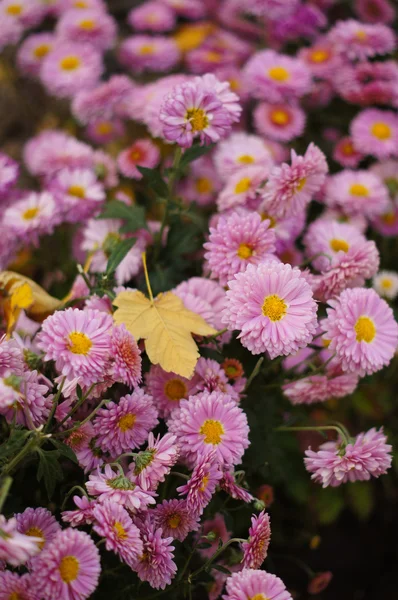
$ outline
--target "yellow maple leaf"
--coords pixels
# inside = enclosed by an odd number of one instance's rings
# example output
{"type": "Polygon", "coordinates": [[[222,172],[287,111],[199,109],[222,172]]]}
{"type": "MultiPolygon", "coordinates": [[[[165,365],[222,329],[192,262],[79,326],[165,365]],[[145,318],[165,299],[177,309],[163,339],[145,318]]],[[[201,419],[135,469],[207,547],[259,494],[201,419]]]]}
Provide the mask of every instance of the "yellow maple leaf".
{"type": "Polygon", "coordinates": [[[142,292],[137,291],[133,292],[126,291],[120,293],[112,303],[118,308],[114,314],[114,319],[117,324],[123,323],[136,339],[144,339],[146,352],[152,364],[158,364],[167,372],[173,372],[183,377],[190,378],[200,355],[196,344],[192,337],[191,333],[204,336],[214,335],[217,331],[206,323],[204,319],[195,313],[185,308],[182,300],[171,292],[161,293],[155,299],[146,297],[142,292]]]}

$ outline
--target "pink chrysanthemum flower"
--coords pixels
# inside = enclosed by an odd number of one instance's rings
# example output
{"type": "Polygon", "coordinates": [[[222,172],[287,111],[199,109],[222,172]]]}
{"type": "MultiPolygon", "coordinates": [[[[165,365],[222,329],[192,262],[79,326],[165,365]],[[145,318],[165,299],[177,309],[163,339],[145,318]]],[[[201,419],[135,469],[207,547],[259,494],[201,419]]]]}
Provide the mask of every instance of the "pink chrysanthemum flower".
{"type": "Polygon", "coordinates": [[[20,377],[11,376],[7,379],[3,379],[3,383],[9,386],[17,393],[13,403],[8,409],[4,409],[5,402],[3,398],[3,406],[0,410],[10,424],[15,419],[17,424],[22,425],[30,429],[44,424],[51,410],[53,395],[48,393],[52,386],[51,382],[36,371],[27,371],[20,377]]]}
{"type": "Polygon", "coordinates": [[[370,25],[362,23],[353,19],[349,19],[344,21],[338,21],[336,25],[330,30],[328,36],[333,45],[342,55],[350,60],[365,60],[370,57],[391,53],[395,47],[395,37],[393,31],[388,27],[382,24],[370,25]]]}
{"type": "Polygon", "coordinates": [[[40,193],[32,192],[22,199],[15,202],[6,208],[2,216],[2,225],[11,231],[15,235],[19,237],[27,243],[32,243],[37,245],[40,236],[46,234],[52,233],[55,227],[60,221],[59,210],[56,205],[53,194],[45,191],[40,193]]]}
{"type": "Polygon", "coordinates": [[[150,31],[156,33],[161,33],[174,29],[176,22],[176,15],[172,8],[161,1],[151,0],[140,6],[134,8],[128,13],[127,21],[132,28],[138,31],[150,31]]]}
{"type": "Polygon", "coordinates": [[[382,428],[378,431],[373,428],[368,431],[357,435],[355,439],[346,444],[339,440],[322,444],[317,451],[312,451],[310,447],[305,453],[306,457],[304,460],[307,471],[312,473],[311,477],[316,483],[321,483],[324,488],[329,486],[336,487],[348,481],[362,481],[385,474],[391,465],[392,459],[391,454],[392,446],[386,443],[387,439],[382,428]]]}
{"type": "Polygon", "coordinates": [[[166,476],[170,471],[172,466],[177,462],[179,455],[179,449],[176,443],[176,437],[168,432],[161,438],[159,434],[156,439],[151,431],[148,436],[148,442],[147,449],[136,456],[134,462],[130,466],[130,471],[129,476],[134,481],[143,489],[156,490],[158,484],[164,481],[166,476]]]}
{"type": "Polygon", "coordinates": [[[263,261],[268,255],[273,253],[275,249],[275,233],[270,227],[270,220],[264,220],[256,213],[250,213],[244,216],[234,213],[228,217],[220,217],[216,228],[210,227],[209,241],[203,245],[206,250],[205,258],[212,277],[218,279],[221,285],[226,286],[235,274],[245,271],[248,264],[257,265],[263,261]]]}
{"type": "Polygon", "coordinates": [[[78,222],[92,216],[99,211],[106,197],[104,189],[102,185],[98,180],[94,172],[90,169],[61,169],[51,181],[49,188],[59,200],[66,219],[70,222],[78,222]]]}
{"type": "Polygon", "coordinates": [[[223,600],[245,600],[249,598],[261,600],[264,598],[268,600],[292,600],[292,597],[286,589],[284,584],[280,578],[263,570],[249,569],[245,568],[241,571],[233,574],[226,580],[226,594],[222,596],[223,600]]]}
{"type": "Polygon", "coordinates": [[[224,517],[221,513],[216,513],[213,518],[204,521],[201,528],[200,533],[195,536],[197,540],[204,536],[208,535],[210,532],[214,534],[214,539],[210,543],[210,547],[206,548],[199,548],[198,550],[201,556],[207,558],[213,555],[219,546],[220,540],[224,545],[231,537],[231,533],[227,529],[224,517]]]}
{"type": "Polygon", "coordinates": [[[192,466],[198,460],[198,456],[214,448],[216,458],[219,463],[227,466],[239,464],[245,450],[249,445],[248,435],[249,431],[246,415],[228,395],[218,391],[212,392],[203,391],[191,397],[187,400],[182,400],[179,408],[172,415],[169,425],[169,430],[176,435],[181,454],[192,466]]]}
{"type": "Polygon", "coordinates": [[[38,25],[45,15],[45,7],[35,0],[2,0],[0,7],[0,20],[11,18],[17,22],[25,28],[30,28],[38,25]]]}
{"type": "Polygon", "coordinates": [[[369,154],[380,159],[386,158],[391,155],[398,156],[398,118],[396,114],[391,111],[385,111],[377,109],[365,109],[354,118],[350,126],[350,130],[354,145],[358,150],[364,154],[369,154]]]}
{"type": "Polygon", "coordinates": [[[55,360],[58,371],[68,378],[78,377],[85,386],[100,382],[104,373],[104,369],[109,359],[110,345],[110,333],[113,323],[112,317],[107,314],[89,309],[83,310],[70,308],[63,311],[58,311],[44,321],[41,332],[37,335],[37,345],[45,354],[45,360],[55,360]]]}
{"type": "Polygon", "coordinates": [[[31,508],[27,508],[23,513],[16,514],[15,517],[17,521],[17,530],[21,533],[41,540],[37,543],[40,550],[47,548],[49,544],[55,536],[61,529],[59,524],[51,513],[45,508],[40,507],[35,509],[31,508]]]}
{"type": "Polygon", "coordinates": [[[246,490],[242,487],[237,484],[235,480],[234,473],[227,470],[225,470],[221,479],[220,484],[221,489],[231,496],[233,499],[240,500],[246,503],[250,503],[253,499],[253,496],[246,490]]]}
{"type": "Polygon", "coordinates": [[[125,75],[113,75],[109,80],[102,82],[93,89],[80,91],[74,96],[72,104],[72,110],[74,115],[81,123],[86,124],[103,119],[111,119],[117,116],[123,116],[119,114],[121,106],[127,101],[134,92],[135,87],[131,79],[125,75]]]}
{"type": "Polygon", "coordinates": [[[305,63],[315,77],[330,80],[335,74],[337,69],[341,68],[344,62],[336,49],[327,37],[317,38],[313,46],[301,48],[298,53],[298,57],[305,63]]]}
{"type": "Polygon", "coordinates": [[[123,475],[117,470],[114,471],[111,466],[106,464],[102,473],[98,467],[97,470],[89,475],[89,479],[86,483],[87,490],[91,496],[98,496],[98,501],[102,503],[108,500],[122,505],[127,509],[134,513],[138,510],[144,509],[150,504],[155,504],[154,496],[157,496],[154,492],[142,490],[139,486],[123,475]]]}
{"type": "Polygon", "coordinates": [[[212,73],[207,73],[200,77],[195,77],[194,82],[202,86],[206,90],[216,95],[218,99],[222,102],[223,106],[228,112],[233,123],[239,122],[242,110],[238,95],[232,90],[229,82],[220,80],[212,73]]]}
{"type": "Polygon", "coordinates": [[[244,568],[259,569],[266,558],[271,536],[270,519],[268,514],[263,510],[258,516],[253,515],[251,519],[252,524],[249,530],[249,538],[247,542],[242,543],[243,557],[242,561],[244,568]]]}
{"type": "Polygon", "coordinates": [[[56,33],[60,42],[71,42],[91,45],[92,47],[102,51],[108,50],[114,46],[116,40],[117,28],[115,20],[103,10],[93,9],[82,10],[70,10],[65,12],[58,21],[56,28],[56,33]]]}
{"type": "Polygon", "coordinates": [[[176,43],[174,40],[165,36],[159,36],[136,35],[131,37],[126,38],[120,46],[119,57],[120,62],[134,73],[140,73],[144,71],[164,72],[173,68],[178,62],[180,58],[180,52],[176,43]]]}
{"type": "Polygon", "coordinates": [[[150,139],[138,139],[131,146],[119,153],[117,160],[117,164],[120,172],[126,177],[139,180],[143,177],[136,166],[140,166],[148,168],[154,168],[159,163],[160,157],[160,152],[156,145],[150,139]]]}
{"type": "Polygon", "coordinates": [[[381,23],[388,24],[395,20],[395,9],[389,0],[355,0],[354,7],[355,12],[361,20],[367,23],[381,23]]]}
{"type": "Polygon", "coordinates": [[[284,163],[273,168],[263,193],[262,209],[274,217],[281,218],[302,213],[315,194],[320,190],[325,180],[328,168],[325,156],[312,142],[303,156],[297,155],[293,149],[291,153],[291,165],[284,163]]]}
{"type": "Polygon", "coordinates": [[[338,95],[350,103],[366,106],[374,104],[382,105],[397,106],[398,100],[398,67],[394,61],[362,61],[355,64],[346,64],[333,73],[333,86],[338,95]]]}
{"type": "Polygon", "coordinates": [[[3,14],[1,18],[0,25],[0,50],[2,50],[8,45],[14,44],[18,43],[23,34],[24,29],[22,25],[18,20],[11,16],[7,14],[3,14]]]}
{"type": "Polygon", "coordinates": [[[140,537],[140,531],[133,523],[131,518],[128,513],[120,504],[109,501],[95,505],[92,512],[95,521],[93,528],[96,533],[105,539],[105,546],[107,550],[112,551],[119,555],[122,561],[134,569],[137,561],[143,552],[143,544],[140,537]]]}
{"type": "Polygon", "coordinates": [[[210,393],[214,391],[218,391],[229,395],[231,399],[238,403],[239,403],[240,399],[239,391],[232,386],[229,382],[226,374],[222,366],[217,361],[200,357],[195,368],[195,374],[198,380],[197,387],[198,391],[206,391],[210,393]]]}
{"type": "Polygon", "coordinates": [[[333,160],[334,160],[344,167],[348,168],[355,169],[364,158],[364,154],[360,151],[355,148],[351,136],[345,136],[338,141],[333,150],[333,160]]]}
{"type": "Polygon", "coordinates": [[[222,324],[221,317],[225,299],[225,290],[217,282],[207,279],[199,277],[192,277],[178,285],[173,291],[176,295],[180,297],[188,309],[199,314],[211,325],[217,329],[222,329],[222,324]]]}
{"type": "Polygon", "coordinates": [[[123,323],[119,326],[115,326],[112,331],[111,343],[112,371],[112,377],[116,380],[133,387],[137,386],[140,382],[142,378],[141,371],[141,353],[135,340],[131,333],[127,331],[123,323]]]}
{"type": "MultiPolygon", "coordinates": [[[[117,186],[119,182],[118,174],[117,172],[116,161],[107,153],[101,150],[97,150],[92,154],[93,162],[93,166],[99,180],[101,181],[105,188],[112,188],[117,186]]],[[[115,125],[118,123],[117,121],[115,125]]]]}
{"type": "Polygon", "coordinates": [[[124,136],[126,132],[124,124],[121,120],[100,120],[91,122],[87,127],[85,131],[85,136],[92,142],[96,144],[107,144],[124,136]]]}
{"type": "Polygon", "coordinates": [[[37,596],[34,590],[32,590],[32,575],[28,574],[20,575],[10,571],[0,572],[0,596],[1,600],[37,600],[37,596]]]}
{"type": "MultiPolygon", "coordinates": [[[[398,273],[394,271],[383,270],[378,272],[376,276],[373,279],[373,287],[379,295],[393,301],[397,297],[398,293],[398,273]]],[[[1,344],[0,349],[1,351],[1,344]]],[[[1,363],[1,357],[0,360],[1,363]]]]}
{"type": "Polygon", "coordinates": [[[98,550],[89,535],[83,532],[70,528],[58,533],[49,545],[40,555],[35,566],[33,588],[44,600],[54,600],[54,598],[65,598],[65,600],[84,599],[89,597],[97,587],[100,573],[100,559],[98,550]]]}
{"type": "Polygon", "coordinates": [[[302,135],[305,127],[306,120],[306,116],[303,110],[297,104],[270,104],[266,102],[260,102],[256,108],[253,114],[255,128],[259,134],[277,141],[286,142],[302,135]]]}
{"type": "Polygon", "coordinates": [[[0,560],[5,561],[14,567],[24,564],[40,551],[39,544],[43,539],[37,538],[32,536],[20,533],[17,528],[17,522],[15,518],[6,519],[3,515],[0,515],[0,560]]]}
{"type": "Polygon", "coordinates": [[[386,210],[385,210],[379,215],[374,216],[372,220],[372,227],[386,237],[395,237],[398,233],[398,204],[395,202],[389,202],[386,210]]]}
{"type": "Polygon", "coordinates": [[[241,206],[245,206],[249,208],[258,206],[257,192],[263,183],[267,178],[269,174],[269,170],[261,166],[248,166],[243,166],[243,167],[229,177],[223,189],[217,199],[217,206],[219,211],[226,211],[241,206]]]}
{"type": "Polygon", "coordinates": [[[166,419],[170,416],[171,412],[179,406],[181,400],[188,397],[197,391],[197,378],[193,378],[189,380],[172,372],[166,372],[158,365],[151,365],[149,372],[145,375],[145,381],[148,392],[153,397],[153,401],[159,412],[159,416],[166,419]]]}
{"type": "Polygon", "coordinates": [[[22,352],[20,347],[14,339],[7,340],[4,338],[0,340],[0,378],[6,378],[12,375],[20,376],[23,374],[25,366],[22,352]]]}
{"type": "Polygon", "coordinates": [[[197,531],[199,524],[199,516],[192,513],[189,509],[185,500],[172,499],[170,500],[165,500],[160,504],[158,504],[151,514],[152,514],[155,525],[162,529],[163,535],[176,539],[182,542],[191,531],[197,531]]]}
{"type": "Polygon", "coordinates": [[[270,19],[277,19],[288,16],[295,11],[299,0],[247,0],[244,8],[248,12],[258,16],[266,17],[270,19]]]}
{"type": "Polygon", "coordinates": [[[256,53],[252,56],[244,67],[244,71],[248,87],[254,97],[266,100],[267,102],[276,103],[293,100],[302,96],[309,91],[311,84],[311,72],[302,60],[282,54],[268,49],[256,53]]]}
{"type": "Polygon", "coordinates": [[[94,522],[93,509],[95,505],[96,507],[96,502],[90,500],[85,496],[80,497],[78,496],[73,496],[73,500],[78,509],[70,511],[64,511],[61,513],[63,521],[69,523],[73,527],[78,527],[84,525],[90,525],[94,522]]]}
{"type": "Polygon", "coordinates": [[[334,368],[327,371],[327,375],[310,375],[297,381],[284,385],[282,389],[284,393],[294,405],[307,404],[312,404],[318,402],[322,402],[334,398],[342,398],[353,393],[358,385],[359,377],[354,373],[346,373],[341,374],[338,369],[334,368]]]}
{"type": "Polygon", "coordinates": [[[214,203],[216,194],[221,190],[221,180],[216,170],[212,159],[208,156],[203,156],[192,163],[188,177],[182,182],[179,187],[181,194],[187,201],[194,202],[200,206],[207,206],[214,203]]]}
{"type": "Polygon", "coordinates": [[[344,214],[352,215],[361,214],[370,217],[381,214],[387,209],[389,205],[388,190],[377,175],[368,171],[363,170],[353,171],[347,169],[328,177],[325,189],[325,202],[329,207],[341,209],[344,214]]]}
{"type": "Polygon", "coordinates": [[[94,421],[94,426],[95,432],[98,438],[98,442],[102,449],[108,452],[115,457],[134,448],[141,446],[147,438],[149,432],[158,424],[157,411],[153,404],[152,397],[144,393],[143,389],[136,389],[133,393],[122,397],[117,404],[111,401],[107,403],[106,407],[98,411],[94,421]]]}
{"type": "Polygon", "coordinates": [[[51,33],[40,33],[28,36],[18,49],[17,60],[18,66],[24,74],[38,77],[43,60],[51,50],[52,51],[55,41],[55,36],[51,33]]]}
{"type": "Polygon", "coordinates": [[[378,296],[374,289],[355,288],[344,290],[337,299],[328,301],[331,308],[327,308],[327,318],[321,323],[325,339],[330,340],[329,350],[336,354],[336,358],[344,372],[356,372],[361,376],[375,372],[389,364],[396,350],[398,339],[398,326],[394,319],[392,311],[388,304],[378,296]]]}
{"type": "MultiPolygon", "coordinates": [[[[95,444],[97,443],[93,426],[91,422],[87,422],[74,431],[65,439],[65,443],[71,447],[75,453],[81,468],[83,468],[85,473],[90,471],[103,464],[103,451],[95,444]]],[[[60,420],[61,416],[56,413],[57,420],[60,420]]],[[[70,410],[70,406],[68,406],[68,411],[70,410]]],[[[62,407],[63,403],[58,406],[62,407]]],[[[70,404],[66,402],[65,404],[70,404]]]]}
{"type": "Polygon", "coordinates": [[[194,139],[199,137],[201,145],[217,142],[229,133],[233,121],[229,111],[218,97],[215,91],[210,91],[200,83],[191,81],[177,86],[165,98],[160,110],[160,119],[163,124],[163,135],[167,141],[176,143],[185,149],[192,146],[194,139]]]}
{"type": "Polygon", "coordinates": [[[202,514],[204,509],[209,503],[222,476],[222,472],[219,467],[219,463],[216,459],[216,451],[213,449],[198,456],[197,462],[192,472],[190,480],[184,485],[177,488],[177,492],[181,495],[186,495],[186,499],[187,507],[191,514],[198,516],[202,514]]]}
{"type": "Polygon", "coordinates": [[[148,582],[150,586],[156,589],[163,589],[170,584],[176,573],[177,569],[174,559],[174,554],[173,537],[168,537],[164,538],[162,530],[157,527],[148,517],[140,526],[141,536],[143,543],[143,553],[135,566],[135,570],[140,580],[148,582]]]}
{"type": "Polygon", "coordinates": [[[90,45],[70,42],[64,42],[60,44],[44,58],[40,72],[40,79],[50,94],[60,97],[70,97],[82,89],[88,89],[94,87],[102,73],[103,67],[101,54],[90,45]]]}
{"type": "Polygon", "coordinates": [[[231,329],[241,330],[239,337],[242,344],[255,355],[267,351],[272,359],[277,356],[290,354],[305,346],[311,341],[316,329],[316,306],[311,289],[298,268],[273,261],[266,261],[257,266],[249,265],[244,273],[237,274],[234,280],[229,282],[226,305],[223,314],[223,321],[231,329]]]}
{"type": "Polygon", "coordinates": [[[19,168],[18,163],[11,158],[6,154],[0,151],[0,198],[4,195],[13,187],[16,182],[18,178],[19,172],[19,168]]]}
{"type": "Polygon", "coordinates": [[[194,20],[202,18],[206,15],[206,8],[201,0],[162,0],[165,4],[173,9],[176,13],[176,14],[185,18],[194,20]]]}
{"type": "Polygon", "coordinates": [[[269,148],[263,139],[258,136],[240,132],[234,133],[225,140],[218,144],[215,151],[214,160],[216,168],[220,177],[225,181],[233,173],[248,165],[255,166],[260,166],[267,170],[273,165],[273,159],[269,148]]]}

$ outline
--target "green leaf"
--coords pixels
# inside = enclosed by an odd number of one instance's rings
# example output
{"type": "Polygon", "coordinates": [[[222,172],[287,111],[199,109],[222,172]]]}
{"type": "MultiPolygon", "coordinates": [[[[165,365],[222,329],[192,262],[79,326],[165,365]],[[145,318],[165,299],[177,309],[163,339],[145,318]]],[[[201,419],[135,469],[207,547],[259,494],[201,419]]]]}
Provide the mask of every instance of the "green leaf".
{"type": "Polygon", "coordinates": [[[71,447],[54,438],[50,438],[50,442],[54,445],[61,455],[67,458],[73,462],[77,464],[78,462],[77,458],[74,451],[73,451],[71,447]]]}
{"type": "Polygon", "coordinates": [[[129,238],[119,242],[113,250],[110,255],[108,261],[106,271],[106,275],[108,276],[115,272],[115,271],[119,265],[123,260],[134,245],[136,241],[136,238],[129,238]]]}
{"type": "Polygon", "coordinates": [[[212,564],[211,568],[220,572],[227,575],[231,575],[231,571],[221,565],[217,564],[212,564]]]}
{"type": "Polygon", "coordinates": [[[39,464],[37,474],[37,480],[40,482],[43,478],[49,499],[51,499],[55,490],[57,483],[63,480],[63,473],[59,462],[60,452],[57,450],[47,451],[40,449],[37,450],[39,457],[39,464]]]}
{"type": "Polygon", "coordinates": [[[180,163],[180,167],[181,169],[185,168],[189,164],[202,156],[208,153],[215,146],[213,145],[205,146],[195,145],[190,148],[186,150],[182,156],[180,163]]]}
{"type": "Polygon", "coordinates": [[[0,446],[0,465],[5,464],[23,448],[31,432],[25,429],[13,429],[10,434],[9,438],[2,444],[0,446]]]}
{"type": "Polygon", "coordinates": [[[148,227],[147,226],[145,215],[145,210],[142,206],[136,205],[128,205],[118,200],[113,200],[106,204],[102,213],[96,218],[101,219],[109,219],[113,218],[120,219],[127,221],[126,225],[121,228],[121,232],[129,232],[148,227]]]}
{"type": "Polygon", "coordinates": [[[374,507],[374,497],[372,483],[364,481],[362,482],[351,483],[347,484],[345,489],[347,493],[349,505],[353,511],[357,515],[359,519],[364,520],[368,519],[374,507]]]}
{"type": "Polygon", "coordinates": [[[137,166],[137,168],[143,176],[146,183],[161,197],[165,198],[169,195],[169,191],[168,187],[166,183],[163,179],[158,169],[150,169],[145,167],[137,166]]]}

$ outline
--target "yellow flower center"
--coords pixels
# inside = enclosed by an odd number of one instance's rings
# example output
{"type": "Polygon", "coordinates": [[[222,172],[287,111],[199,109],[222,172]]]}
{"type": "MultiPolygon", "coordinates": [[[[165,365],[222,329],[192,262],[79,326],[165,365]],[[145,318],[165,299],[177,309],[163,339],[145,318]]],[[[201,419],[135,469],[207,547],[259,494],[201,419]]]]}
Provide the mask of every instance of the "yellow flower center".
{"type": "Polygon", "coordinates": [[[269,69],[268,73],[271,78],[276,81],[283,82],[287,81],[290,77],[290,75],[288,71],[284,67],[278,66],[276,66],[269,69]]]}
{"type": "Polygon", "coordinates": [[[72,56],[67,56],[63,58],[60,62],[60,65],[63,70],[68,71],[72,71],[76,69],[80,66],[81,62],[79,58],[77,56],[71,55],[72,56]]]}
{"type": "Polygon", "coordinates": [[[282,320],[286,314],[287,305],[282,298],[275,294],[265,297],[262,307],[262,311],[263,315],[268,317],[273,322],[282,320]]]}
{"type": "Polygon", "coordinates": [[[306,182],[306,178],[305,177],[301,179],[300,179],[297,184],[296,187],[296,191],[301,191],[303,188],[306,182]]]}
{"type": "Polygon", "coordinates": [[[94,21],[90,19],[85,19],[80,22],[80,28],[88,31],[93,29],[95,26],[95,21],[94,21]]]}
{"type": "Polygon", "coordinates": [[[268,219],[270,222],[269,227],[271,228],[275,227],[276,223],[276,219],[266,213],[263,213],[259,216],[261,216],[262,221],[266,219],[268,219]]]}
{"type": "Polygon", "coordinates": [[[102,121],[96,125],[96,131],[101,135],[107,135],[111,133],[113,129],[113,126],[111,122],[107,121],[102,121]]]}
{"type": "Polygon", "coordinates": [[[76,185],[72,185],[67,189],[68,194],[82,199],[85,195],[85,190],[82,186],[76,185]]]}
{"type": "Polygon", "coordinates": [[[202,483],[200,487],[199,486],[199,491],[204,492],[208,484],[209,480],[209,476],[204,476],[202,480],[202,483]]]}
{"type": "Polygon", "coordinates": [[[288,124],[290,120],[290,116],[288,112],[282,109],[276,109],[270,112],[270,119],[273,124],[282,126],[288,124]]]}
{"type": "Polygon", "coordinates": [[[236,184],[235,189],[235,193],[238,194],[244,193],[248,191],[250,187],[251,183],[251,179],[248,177],[244,177],[236,184]]]}
{"type": "Polygon", "coordinates": [[[329,51],[325,49],[314,49],[310,54],[310,60],[315,63],[320,63],[324,62],[329,59],[330,55],[329,51]]]}
{"type": "Polygon", "coordinates": [[[238,246],[237,255],[239,258],[246,259],[250,258],[253,254],[253,250],[249,245],[242,243],[238,246]]]}
{"type": "Polygon", "coordinates": [[[26,531],[25,530],[25,535],[42,539],[42,541],[38,543],[39,549],[43,549],[45,542],[45,537],[43,532],[40,528],[33,526],[26,531]]]}
{"type": "Polygon", "coordinates": [[[139,53],[142,55],[148,55],[153,54],[154,50],[154,46],[150,44],[147,44],[140,47],[139,53]]]}
{"type": "Polygon", "coordinates": [[[342,153],[347,156],[352,156],[350,155],[354,154],[354,149],[353,145],[351,141],[348,141],[344,143],[341,148],[342,153]]]}
{"type": "Polygon", "coordinates": [[[79,562],[75,556],[64,556],[60,562],[59,569],[60,574],[63,581],[68,584],[73,581],[77,579],[79,572],[80,567],[79,562]]]}
{"type": "Polygon", "coordinates": [[[358,30],[355,35],[355,36],[359,41],[363,41],[367,39],[367,35],[365,31],[363,30],[358,30]]]}
{"type": "Polygon", "coordinates": [[[113,526],[114,532],[115,530],[116,535],[119,540],[123,540],[127,539],[128,535],[122,524],[118,521],[116,521],[113,526]]]}
{"type": "Polygon", "coordinates": [[[165,394],[169,400],[174,401],[178,401],[182,399],[187,397],[188,392],[187,387],[184,382],[179,379],[175,378],[176,379],[170,379],[165,383],[164,390],[165,394]]]}
{"type": "Polygon", "coordinates": [[[168,526],[172,529],[176,529],[180,524],[181,522],[181,518],[178,514],[174,513],[167,518],[167,522],[168,526]]]}
{"type": "Polygon", "coordinates": [[[191,123],[193,133],[194,132],[203,130],[208,126],[209,122],[208,118],[204,110],[199,108],[192,108],[187,110],[185,118],[191,123]]]}
{"type": "Polygon", "coordinates": [[[331,340],[326,339],[322,339],[322,344],[324,348],[328,348],[330,346],[331,340]]]}
{"type": "Polygon", "coordinates": [[[395,223],[396,219],[396,214],[393,212],[390,212],[386,213],[381,216],[381,220],[387,225],[392,225],[395,223]]]}
{"type": "Polygon", "coordinates": [[[36,58],[41,59],[47,55],[50,50],[50,45],[48,44],[40,44],[34,49],[33,54],[36,58]]]}
{"type": "Polygon", "coordinates": [[[341,251],[346,252],[349,250],[349,245],[345,240],[341,239],[333,238],[334,239],[330,240],[330,245],[331,249],[335,252],[341,251]]]}
{"type": "Polygon", "coordinates": [[[200,428],[199,433],[205,436],[203,441],[207,444],[218,445],[222,441],[221,437],[224,433],[224,428],[220,421],[211,419],[206,419],[200,428]]]}
{"type": "Polygon", "coordinates": [[[238,157],[237,162],[244,164],[251,164],[255,162],[255,160],[253,156],[246,154],[245,154],[238,157]]]}
{"type": "Polygon", "coordinates": [[[362,184],[358,183],[353,183],[350,187],[349,191],[351,195],[358,196],[367,196],[369,195],[369,191],[367,187],[362,184]]]}
{"type": "Polygon", "coordinates": [[[69,334],[68,339],[69,337],[69,349],[72,353],[77,354],[87,355],[92,347],[92,343],[89,337],[85,333],[75,331],[69,334]]]}
{"type": "Polygon", "coordinates": [[[378,139],[383,141],[391,138],[391,134],[392,134],[390,126],[383,122],[377,122],[372,125],[371,129],[371,133],[378,139]]]}
{"type": "Polygon", "coordinates": [[[249,600],[269,600],[269,598],[262,593],[258,593],[248,599],[249,600]]]}
{"type": "Polygon", "coordinates": [[[87,3],[83,0],[76,0],[73,4],[74,8],[83,9],[88,8],[88,7],[87,3]]]}
{"type": "Polygon", "coordinates": [[[356,335],[356,340],[359,342],[365,341],[364,342],[368,343],[372,342],[375,337],[376,333],[376,328],[373,321],[369,317],[365,316],[358,317],[358,319],[354,327],[356,335]]]}
{"type": "Polygon", "coordinates": [[[380,283],[381,283],[381,286],[385,289],[390,289],[392,286],[392,280],[388,278],[383,278],[380,283]]]}
{"type": "Polygon", "coordinates": [[[129,160],[131,160],[131,162],[135,163],[143,159],[143,153],[137,147],[129,152],[129,160]]]}
{"type": "Polygon", "coordinates": [[[206,60],[210,62],[215,62],[215,63],[219,62],[222,57],[220,53],[214,51],[210,51],[205,54],[205,56],[206,60]]]}
{"type": "Polygon", "coordinates": [[[6,13],[13,16],[17,16],[21,14],[22,12],[22,6],[19,4],[11,4],[13,5],[9,5],[6,9],[6,13]]]}
{"type": "Polygon", "coordinates": [[[119,419],[118,424],[119,429],[123,432],[125,432],[132,429],[134,426],[136,420],[136,416],[133,414],[129,413],[129,414],[123,416],[119,419]]]}
{"type": "Polygon", "coordinates": [[[28,209],[22,215],[24,220],[32,220],[38,214],[39,210],[39,208],[37,207],[33,207],[28,209]]]}
{"type": "Polygon", "coordinates": [[[12,592],[10,596],[9,595],[8,600],[22,600],[20,595],[16,592],[12,592]]]}
{"type": "Polygon", "coordinates": [[[237,92],[235,91],[239,91],[241,87],[240,83],[237,79],[233,78],[230,78],[228,81],[230,85],[231,90],[237,92]]]}
{"type": "Polygon", "coordinates": [[[198,192],[202,194],[209,193],[211,192],[213,188],[212,183],[208,178],[202,177],[195,180],[195,187],[197,191],[198,192]]]}

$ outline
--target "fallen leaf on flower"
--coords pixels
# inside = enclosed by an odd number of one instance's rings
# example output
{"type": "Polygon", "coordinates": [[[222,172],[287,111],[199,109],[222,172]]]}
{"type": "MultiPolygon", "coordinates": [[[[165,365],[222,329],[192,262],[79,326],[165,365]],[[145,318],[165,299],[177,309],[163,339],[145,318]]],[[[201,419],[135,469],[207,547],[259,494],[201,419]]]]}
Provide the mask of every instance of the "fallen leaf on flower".
{"type": "Polygon", "coordinates": [[[144,339],[146,351],[150,360],[154,364],[159,364],[166,372],[172,372],[189,379],[192,375],[199,356],[198,348],[192,337],[191,333],[204,336],[212,335],[216,333],[215,329],[207,324],[204,319],[190,310],[186,309],[181,299],[170,292],[160,294],[153,300],[148,299],[143,293],[138,291],[132,292],[120,292],[113,303],[117,308],[113,318],[117,324],[123,323],[136,339],[144,339]]]}

